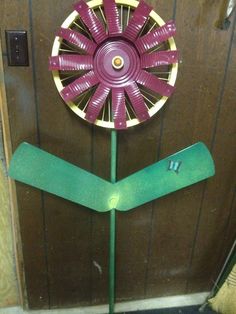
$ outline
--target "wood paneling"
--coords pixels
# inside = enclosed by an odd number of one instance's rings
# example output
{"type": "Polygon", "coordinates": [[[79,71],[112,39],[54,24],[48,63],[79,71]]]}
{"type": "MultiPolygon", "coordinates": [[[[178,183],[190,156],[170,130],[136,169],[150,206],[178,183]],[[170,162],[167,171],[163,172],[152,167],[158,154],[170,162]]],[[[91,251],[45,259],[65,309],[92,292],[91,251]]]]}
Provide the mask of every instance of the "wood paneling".
{"type": "MultiPolygon", "coordinates": [[[[236,126],[235,122],[236,116],[235,105],[236,93],[235,89],[236,59],[236,34],[235,29],[230,42],[228,53],[226,57],[225,72],[222,77],[223,78],[219,99],[219,106],[216,111],[217,117],[212,142],[212,151],[216,166],[216,176],[206,184],[204,192],[204,198],[202,203],[196,242],[193,259],[190,271],[191,275],[189,286],[189,291],[206,290],[210,288],[214,279],[215,279],[220,265],[216,265],[223,251],[225,256],[226,253],[224,247],[230,248],[232,244],[232,238],[228,243],[224,241],[229,239],[225,238],[225,232],[227,235],[228,228],[232,228],[229,218],[233,219],[236,210],[234,201],[236,176],[235,174],[236,150],[236,126]]],[[[235,236],[235,230],[231,230],[231,236],[235,236]]]]}
{"type": "Polygon", "coordinates": [[[15,269],[15,262],[13,250],[13,243],[11,219],[9,199],[9,195],[6,172],[5,166],[2,161],[3,160],[2,149],[0,144],[0,250],[1,254],[0,263],[1,278],[0,283],[0,307],[11,306],[18,304],[18,298],[19,300],[17,285],[17,281],[15,269]]]}
{"type": "MultiPolygon", "coordinates": [[[[180,149],[198,141],[203,141],[210,147],[216,121],[217,107],[224,76],[226,62],[231,38],[232,28],[227,32],[222,32],[214,27],[214,23],[218,18],[219,8],[216,2],[202,1],[186,1],[177,1],[176,20],[178,32],[176,38],[177,45],[181,52],[182,62],[176,87],[176,92],[165,109],[162,136],[160,157],[162,158],[180,149]],[[189,9],[194,7],[194,11],[189,9]]],[[[200,183],[154,202],[154,207],[152,240],[152,249],[150,258],[147,296],[166,295],[179,293],[183,294],[187,292],[189,274],[192,275],[190,267],[198,224],[203,192],[206,183],[200,183]]],[[[209,227],[214,229],[215,225],[209,227]]]]}
{"type": "MultiPolygon", "coordinates": [[[[108,213],[102,214],[94,212],[91,217],[92,221],[91,240],[91,268],[91,300],[92,304],[102,304],[107,303],[108,297],[107,298],[108,286],[108,268],[109,254],[108,250],[109,246],[109,217],[108,213]],[[99,271],[99,266],[101,267],[99,271]]],[[[92,168],[92,172],[101,177],[107,180],[110,180],[110,132],[106,130],[103,130],[97,127],[94,127],[93,134],[93,139],[92,168]]]]}
{"type": "MultiPolygon", "coordinates": [[[[150,237],[150,232],[153,215],[153,204],[149,203],[139,208],[132,210],[127,213],[119,213],[117,219],[117,282],[116,286],[117,290],[117,300],[124,300],[144,298],[146,297],[147,278],[149,265],[149,257],[151,248],[150,237]]],[[[157,160],[159,153],[161,138],[163,115],[163,111],[157,114],[158,118],[157,117],[146,123],[138,126],[126,132],[120,132],[119,137],[118,162],[118,179],[123,178],[153,163],[157,160]]],[[[158,1],[158,11],[160,15],[163,14],[163,18],[171,19],[174,11],[174,1],[158,1]]],[[[152,1],[149,2],[155,8],[156,4],[152,1]]]]}
{"type": "MultiPolygon", "coordinates": [[[[178,33],[175,39],[182,58],[175,94],[159,113],[148,122],[124,132],[120,132],[118,138],[118,180],[148,165],[198,141],[204,141],[212,151],[216,162],[217,175],[213,178],[128,212],[117,214],[117,300],[127,300],[200,291],[209,289],[235,234],[235,134],[235,50],[234,23],[227,32],[216,28],[224,0],[170,0],[148,1],[165,20],[176,18],[178,33]]],[[[51,195],[17,183],[17,191],[29,306],[33,308],[49,308],[106,303],[108,299],[108,255],[109,215],[96,213],[51,195]]],[[[30,68],[10,68],[5,61],[6,84],[13,149],[22,141],[28,141],[62,158],[109,180],[110,158],[110,132],[85,123],[66,107],[58,94],[47,66],[55,33],[61,23],[71,11],[74,1],[50,0],[24,1],[25,5],[19,5],[18,1],[4,2],[4,17],[1,21],[2,32],[5,28],[19,28],[29,30],[30,68]]]]}
{"type": "Polygon", "coordinates": [[[3,225],[0,229],[6,234],[1,237],[4,241],[5,250],[1,248],[2,255],[1,259],[5,265],[1,272],[8,283],[7,288],[3,286],[5,296],[6,290],[9,295],[1,299],[1,306],[7,306],[10,304],[23,304],[25,291],[24,271],[22,266],[23,262],[22,250],[19,221],[17,201],[16,190],[15,183],[8,178],[8,186],[3,178],[7,176],[7,170],[12,154],[12,146],[11,142],[9,118],[8,111],[5,84],[4,70],[2,54],[2,48],[1,37],[0,40],[0,118],[0,150],[1,160],[3,163],[4,174],[1,180],[2,184],[1,193],[2,198],[1,207],[2,212],[1,214],[3,225]],[[9,253],[12,254],[9,261],[9,253]],[[8,241],[5,239],[8,234],[8,241]],[[7,208],[7,212],[3,210],[7,208]]]}
{"type": "MultiPolygon", "coordinates": [[[[40,147],[81,167],[87,170],[91,170],[92,158],[92,128],[78,119],[63,103],[55,88],[51,74],[48,70],[48,58],[51,53],[51,49],[56,30],[61,22],[70,12],[72,5],[72,1],[67,2],[49,1],[32,1],[32,5],[31,16],[33,24],[33,40],[32,47],[34,51],[34,56],[33,60],[34,64],[37,97],[36,99],[38,110],[40,147]],[[44,21],[42,24],[42,15],[44,21]]],[[[91,299],[90,295],[91,287],[91,230],[92,226],[91,221],[91,211],[53,196],[43,193],[43,204],[45,236],[47,259],[48,284],[49,302],[49,308],[53,307],[68,306],[72,304],[89,304],[91,299]]]]}
{"type": "MultiPolygon", "coordinates": [[[[11,136],[12,149],[14,150],[22,141],[27,141],[33,144],[38,144],[37,120],[37,112],[35,104],[35,92],[33,76],[31,37],[30,9],[28,0],[19,1],[15,0],[10,2],[5,0],[1,2],[0,20],[1,35],[3,44],[5,80],[8,108],[11,136]],[[5,39],[4,31],[11,29],[23,29],[28,31],[30,67],[9,67],[7,63],[6,52],[4,43],[5,39]]],[[[44,234],[43,217],[41,209],[42,205],[41,192],[21,184],[17,184],[19,220],[21,227],[22,246],[23,248],[26,288],[28,292],[28,302],[31,307],[48,307],[48,300],[47,277],[45,270],[46,266],[46,257],[44,247],[44,234]]]]}

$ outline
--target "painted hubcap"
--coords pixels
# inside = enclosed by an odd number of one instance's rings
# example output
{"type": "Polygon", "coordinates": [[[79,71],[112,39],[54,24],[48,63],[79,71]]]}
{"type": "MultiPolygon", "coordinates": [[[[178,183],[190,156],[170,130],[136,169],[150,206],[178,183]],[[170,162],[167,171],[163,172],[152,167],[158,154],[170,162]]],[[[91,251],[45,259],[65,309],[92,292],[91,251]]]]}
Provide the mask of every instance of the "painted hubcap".
{"type": "Polygon", "coordinates": [[[97,51],[94,58],[94,70],[99,80],[103,82],[103,84],[109,87],[123,87],[127,85],[132,81],[135,81],[136,77],[140,70],[140,59],[138,54],[135,48],[128,41],[122,40],[109,40],[100,46],[97,51]]]}

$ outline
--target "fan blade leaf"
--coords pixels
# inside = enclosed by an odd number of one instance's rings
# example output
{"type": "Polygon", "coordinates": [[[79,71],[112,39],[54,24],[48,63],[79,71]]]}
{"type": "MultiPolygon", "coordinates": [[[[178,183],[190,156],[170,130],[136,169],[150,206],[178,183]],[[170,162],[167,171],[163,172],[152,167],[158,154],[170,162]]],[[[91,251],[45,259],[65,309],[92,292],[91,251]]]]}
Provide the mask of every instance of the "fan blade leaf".
{"type": "Polygon", "coordinates": [[[64,39],[70,43],[81,49],[86,52],[90,55],[93,55],[95,51],[97,46],[94,42],[90,40],[86,37],[78,32],[75,31],[70,29],[62,28],[57,32],[57,36],[58,36],[64,39]]]}
{"type": "Polygon", "coordinates": [[[91,71],[80,77],[65,87],[63,89],[60,93],[62,98],[65,100],[63,101],[71,101],[73,100],[85,91],[99,83],[99,80],[95,74],[94,71],[91,71]]]}
{"type": "Polygon", "coordinates": [[[101,83],[96,90],[94,94],[89,102],[87,109],[86,115],[85,117],[89,122],[94,123],[96,120],[105,102],[110,91],[110,88],[107,87],[101,83]]]}
{"type": "Polygon", "coordinates": [[[129,98],[136,115],[139,121],[144,121],[150,118],[150,116],[148,112],[148,108],[146,106],[142,95],[136,83],[134,82],[125,87],[125,90],[129,98]]]}
{"type": "Polygon", "coordinates": [[[163,81],[154,75],[150,73],[143,70],[141,70],[136,80],[137,82],[138,83],[155,92],[163,96],[170,97],[174,91],[175,89],[174,87],[164,81],[163,81]]]}
{"type": "Polygon", "coordinates": [[[141,58],[141,67],[144,68],[149,68],[167,65],[177,63],[179,59],[179,52],[177,51],[157,51],[159,52],[147,53],[142,55],[141,58]]]}
{"type": "Polygon", "coordinates": [[[137,48],[141,54],[144,53],[154,47],[164,42],[176,34],[176,27],[175,22],[171,20],[164,25],[137,39],[135,43],[137,48]]]}
{"type": "Polygon", "coordinates": [[[196,183],[214,175],[215,171],[214,167],[214,163],[210,154],[206,146],[200,142],[160,161],[118,182],[117,187],[119,198],[117,209],[121,211],[126,211],[173,192],[196,183]]]}
{"type": "Polygon", "coordinates": [[[92,56],[84,55],[78,55],[69,54],[65,55],[53,56],[49,58],[49,70],[71,71],[88,70],[93,69],[93,60],[92,56]]]}
{"type": "Polygon", "coordinates": [[[158,198],[206,179],[214,175],[215,171],[214,163],[210,153],[205,145],[200,142],[170,156],[142,170],[135,173],[128,177],[113,184],[102,179],[80,168],[44,151],[27,143],[22,143],[15,152],[11,161],[9,171],[9,176],[14,179],[34,187],[97,211],[102,212],[108,211],[114,208],[121,211],[127,211],[158,198]]]}
{"type": "Polygon", "coordinates": [[[103,25],[97,17],[93,11],[87,4],[87,3],[82,0],[81,1],[74,5],[74,9],[78,12],[82,20],[87,27],[94,39],[98,44],[100,43],[107,38],[107,36],[103,25]]]}
{"type": "Polygon", "coordinates": [[[112,109],[114,124],[116,129],[125,129],[127,128],[126,119],[126,112],[125,97],[125,93],[124,88],[113,88],[112,91],[112,109]]]}
{"type": "Polygon", "coordinates": [[[107,21],[109,33],[111,35],[113,35],[121,33],[121,29],[120,25],[119,14],[117,6],[114,0],[103,0],[103,2],[105,14],[107,21]]]}
{"type": "Polygon", "coordinates": [[[84,170],[61,159],[27,143],[22,143],[18,148],[14,154],[10,164],[9,176],[14,179],[42,190],[97,211],[104,212],[109,210],[111,206],[109,203],[110,197],[113,193],[113,188],[112,184],[84,170]]]}
{"type": "Polygon", "coordinates": [[[151,7],[148,5],[142,0],[141,0],[138,6],[134,12],[133,15],[126,28],[123,35],[128,39],[132,41],[134,41],[137,37],[147,20],[151,11],[152,11],[152,7],[151,7]]]}

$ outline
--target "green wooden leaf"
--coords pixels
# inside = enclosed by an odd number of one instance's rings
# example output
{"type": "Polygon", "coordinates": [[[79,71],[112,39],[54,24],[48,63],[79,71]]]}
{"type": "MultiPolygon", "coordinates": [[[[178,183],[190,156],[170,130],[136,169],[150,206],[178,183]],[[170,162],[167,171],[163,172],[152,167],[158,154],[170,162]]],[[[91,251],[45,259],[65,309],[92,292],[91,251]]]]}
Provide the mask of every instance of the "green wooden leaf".
{"type": "Polygon", "coordinates": [[[113,184],[46,152],[27,143],[22,143],[14,154],[10,165],[9,174],[12,178],[45,191],[100,212],[108,211],[115,208],[121,211],[126,211],[170,193],[203,180],[214,175],[215,172],[213,160],[206,146],[202,143],[198,143],[160,161],[118,182],[113,184]]]}
{"type": "Polygon", "coordinates": [[[17,149],[12,158],[10,165],[9,174],[12,178],[42,190],[56,195],[100,212],[108,211],[110,209],[109,200],[113,188],[112,184],[80,168],[31,145],[23,142],[17,149]]]}
{"type": "Polygon", "coordinates": [[[183,188],[203,180],[214,175],[215,172],[213,160],[206,146],[200,142],[162,160],[122,180],[117,183],[117,193],[119,196],[119,201],[116,208],[121,211],[126,211],[158,198],[165,195],[183,188]]]}

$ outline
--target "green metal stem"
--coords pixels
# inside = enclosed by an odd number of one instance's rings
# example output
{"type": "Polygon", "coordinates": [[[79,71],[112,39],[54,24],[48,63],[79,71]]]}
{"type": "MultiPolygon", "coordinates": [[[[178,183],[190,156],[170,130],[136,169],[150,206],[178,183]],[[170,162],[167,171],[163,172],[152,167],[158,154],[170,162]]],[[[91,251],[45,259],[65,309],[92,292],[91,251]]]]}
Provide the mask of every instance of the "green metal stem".
{"type": "MultiPolygon", "coordinates": [[[[116,210],[114,207],[110,212],[110,235],[109,262],[109,314],[113,314],[114,313],[115,291],[115,253],[116,231],[116,210]]],[[[117,156],[117,132],[116,130],[112,130],[111,135],[111,183],[115,183],[116,181],[117,156]]]]}

